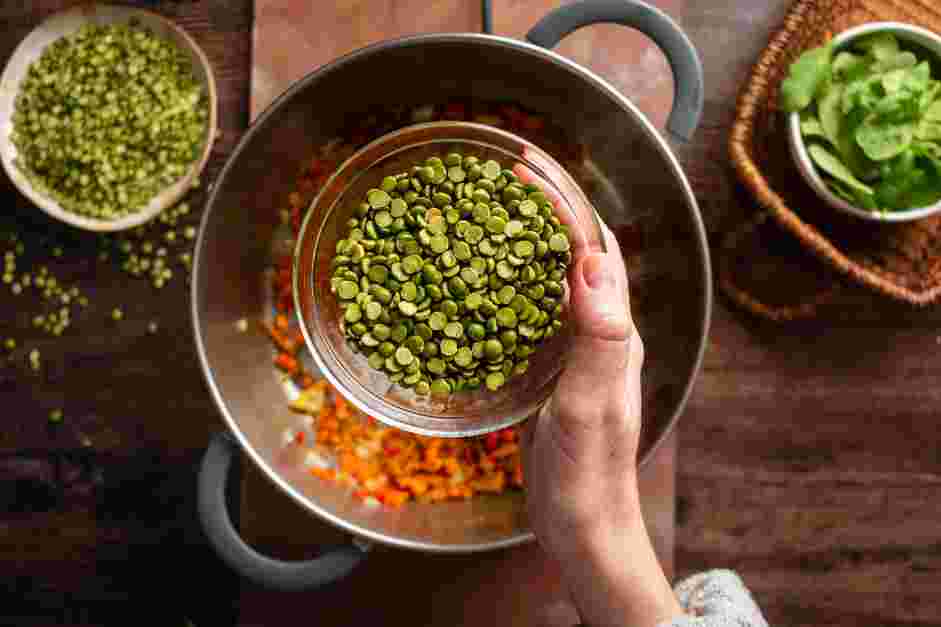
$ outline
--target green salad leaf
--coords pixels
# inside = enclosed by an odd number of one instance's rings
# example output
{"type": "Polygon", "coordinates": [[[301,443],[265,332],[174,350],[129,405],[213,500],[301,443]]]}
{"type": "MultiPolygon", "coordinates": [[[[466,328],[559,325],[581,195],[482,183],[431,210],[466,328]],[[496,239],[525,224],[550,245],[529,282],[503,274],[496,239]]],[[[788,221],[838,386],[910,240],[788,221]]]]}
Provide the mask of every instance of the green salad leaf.
{"type": "Polygon", "coordinates": [[[933,105],[941,96],[941,81],[932,79],[922,94],[920,101],[920,106],[925,116],[929,116],[934,115],[929,111],[932,109],[933,105]]]}
{"type": "Polygon", "coordinates": [[[883,96],[881,84],[881,77],[877,75],[873,76],[866,76],[843,85],[843,91],[841,103],[841,111],[843,115],[849,115],[854,109],[871,110],[876,107],[883,96]]]}
{"type": "Polygon", "coordinates": [[[830,45],[805,51],[790,67],[790,75],[782,82],[780,91],[781,107],[787,112],[794,112],[803,109],[809,105],[819,89],[829,76],[831,51],[830,45]]]}
{"type": "Polygon", "coordinates": [[[915,66],[918,63],[917,58],[912,52],[903,51],[874,62],[870,71],[878,73],[881,72],[886,72],[898,69],[903,69],[915,66]]]}
{"type": "Polygon", "coordinates": [[[941,200],[941,77],[932,77],[932,64],[920,56],[918,49],[906,49],[892,33],[880,32],[859,39],[844,49],[835,51],[830,44],[804,52],[790,68],[789,76],[781,84],[781,107],[786,111],[800,113],[800,133],[807,142],[811,158],[833,192],[858,207],[874,210],[900,210],[932,204],[941,200]]]}
{"type": "Polygon", "coordinates": [[[882,60],[892,56],[900,52],[900,48],[898,40],[893,34],[886,32],[882,32],[866,36],[856,41],[853,46],[857,50],[865,53],[876,60],[882,60]]]}
{"type": "Polygon", "coordinates": [[[925,109],[922,116],[916,131],[916,136],[919,140],[941,142],[941,99],[937,99],[925,109]]]}
{"type": "Polygon", "coordinates": [[[855,140],[869,159],[876,161],[883,161],[898,156],[910,147],[915,135],[915,125],[909,122],[886,124],[875,121],[866,121],[859,125],[855,133],[855,140]]]}
{"type": "Polygon", "coordinates": [[[832,83],[824,92],[817,105],[818,115],[826,136],[835,146],[838,142],[838,139],[844,116],[841,110],[841,104],[844,92],[844,86],[838,83],[832,83]]]}
{"type": "Polygon", "coordinates": [[[852,205],[856,205],[860,204],[859,200],[856,195],[853,189],[836,179],[833,179],[828,182],[829,189],[834,192],[836,195],[852,205]]]}
{"type": "Polygon", "coordinates": [[[851,189],[857,192],[861,192],[867,194],[873,194],[873,189],[855,177],[853,173],[844,164],[838,157],[819,144],[812,144],[808,146],[809,154],[814,163],[827,173],[843,183],[851,189]]]}
{"type": "Polygon", "coordinates": [[[801,115],[801,120],[800,129],[803,137],[818,137],[824,139],[828,139],[824,128],[820,120],[813,113],[807,112],[803,112],[801,115]]]}
{"type": "Polygon", "coordinates": [[[832,65],[832,76],[834,80],[842,82],[853,80],[859,77],[868,68],[868,63],[864,57],[847,51],[841,51],[834,57],[832,65]]]}
{"type": "Polygon", "coordinates": [[[941,178],[941,145],[933,142],[925,142],[919,141],[914,144],[912,149],[916,155],[920,157],[925,161],[931,164],[939,178],[941,178]]]}
{"type": "Polygon", "coordinates": [[[827,88],[818,103],[818,112],[826,137],[831,145],[836,148],[844,163],[856,177],[868,178],[873,168],[867,161],[866,156],[855,140],[855,133],[857,128],[862,120],[862,115],[855,113],[847,116],[842,113],[841,106],[845,86],[838,83],[831,83],[827,88]]]}
{"type": "Polygon", "coordinates": [[[928,87],[931,80],[930,71],[930,64],[923,62],[913,66],[889,70],[882,74],[882,87],[887,95],[899,93],[921,96],[928,87]]]}

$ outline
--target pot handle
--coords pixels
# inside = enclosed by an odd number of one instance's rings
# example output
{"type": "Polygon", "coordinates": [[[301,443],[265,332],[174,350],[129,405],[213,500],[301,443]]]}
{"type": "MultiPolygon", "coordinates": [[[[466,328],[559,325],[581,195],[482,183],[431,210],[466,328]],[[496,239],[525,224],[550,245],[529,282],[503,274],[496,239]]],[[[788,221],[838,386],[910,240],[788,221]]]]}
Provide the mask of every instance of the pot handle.
{"type": "Polygon", "coordinates": [[[365,557],[369,547],[365,542],[332,548],[314,560],[298,562],[287,562],[273,559],[262,555],[249,546],[241,537],[233,525],[227,510],[225,494],[228,475],[238,451],[235,441],[226,433],[217,433],[212,438],[202,461],[198,479],[198,504],[201,523],[209,542],[224,562],[243,577],[265,587],[282,591],[297,591],[315,588],[343,578],[351,572],[365,557]]]}
{"type": "Polygon", "coordinates": [[[671,67],[676,87],[673,106],[666,125],[668,132],[684,142],[690,140],[698,125],[702,113],[704,96],[704,79],[702,66],[697,51],[683,30],[667,15],[658,9],[638,0],[579,0],[555,9],[542,18],[526,35],[526,39],[532,43],[547,48],[553,48],[566,36],[578,28],[597,23],[615,23],[634,28],[651,38],[666,56],[671,67]]]}

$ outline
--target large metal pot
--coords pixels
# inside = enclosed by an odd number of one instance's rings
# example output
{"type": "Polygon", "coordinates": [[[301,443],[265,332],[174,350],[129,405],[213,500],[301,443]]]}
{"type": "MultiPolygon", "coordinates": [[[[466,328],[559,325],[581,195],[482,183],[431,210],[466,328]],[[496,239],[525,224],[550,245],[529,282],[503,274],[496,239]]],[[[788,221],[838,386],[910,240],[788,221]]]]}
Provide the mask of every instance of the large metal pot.
{"type": "Polygon", "coordinates": [[[679,27],[661,12],[635,0],[589,0],[560,7],[542,20],[527,35],[528,42],[479,34],[447,34],[412,37],[374,45],[334,61],[302,79],[265,111],[243,137],[215,184],[203,221],[196,254],[192,299],[196,343],[208,385],[231,432],[214,438],[206,454],[200,478],[200,513],[210,541],[229,565],[258,582],[283,589],[310,587],[344,576],[362,559],[370,541],[429,552],[474,552],[513,546],[533,539],[520,494],[429,506],[412,505],[393,511],[365,507],[343,487],[326,484],[281,460],[281,431],[273,420],[283,412],[285,396],[270,366],[271,350],[265,337],[236,332],[235,320],[261,316],[267,306],[265,270],[278,211],[291,187],[299,164],[334,135],[348,115],[380,105],[413,106],[456,99],[512,100],[551,117],[588,148],[585,163],[575,174],[598,211],[614,230],[629,224],[644,233],[644,249],[631,263],[635,313],[650,357],[644,375],[644,423],[641,464],[671,430],[686,401],[702,357],[711,306],[711,278],[705,234],[693,193],[669,145],[632,103],[598,76],[548,50],[572,30],[594,22],[614,22],[640,29],[663,49],[673,69],[677,93],[666,130],[683,141],[694,132],[702,106],[702,71],[695,51],[679,27]],[[353,534],[357,541],[310,562],[284,563],[259,555],[239,538],[225,509],[225,478],[239,449],[245,452],[266,476],[301,506],[353,534]]]}

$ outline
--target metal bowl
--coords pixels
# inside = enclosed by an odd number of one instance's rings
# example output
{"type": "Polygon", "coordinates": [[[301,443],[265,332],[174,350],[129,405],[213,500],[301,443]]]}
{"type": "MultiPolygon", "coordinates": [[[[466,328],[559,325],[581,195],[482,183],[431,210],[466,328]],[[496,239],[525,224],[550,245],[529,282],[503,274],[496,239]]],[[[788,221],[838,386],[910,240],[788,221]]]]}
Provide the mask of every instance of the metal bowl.
{"type": "Polygon", "coordinates": [[[209,388],[230,432],[211,442],[200,475],[200,514],[212,545],[230,565],[255,581],[287,590],[321,584],[347,574],[363,557],[362,548],[372,542],[413,550],[462,554],[514,546],[533,539],[521,493],[433,505],[407,504],[400,509],[369,508],[347,488],[317,480],[284,454],[285,394],[271,363],[271,347],[266,337],[237,330],[237,320],[263,318],[271,309],[267,290],[272,238],[279,225],[278,208],[283,207],[300,165],[336,136],[351,117],[383,106],[412,108],[455,101],[514,101],[553,120],[572,142],[585,146],[580,162],[566,166],[599,213],[626,245],[635,316],[649,356],[643,379],[644,419],[640,456],[642,465],[669,433],[685,405],[703,356],[712,298],[711,273],[705,232],[693,192],[668,143],[636,107],[610,84],[576,64],[548,50],[576,27],[598,21],[616,21],[642,30],[658,43],[670,59],[678,86],[668,131],[687,139],[696,127],[702,104],[702,76],[697,54],[678,26],[663,13],[643,3],[578,2],[556,9],[528,34],[529,42],[478,34],[438,34],[400,39],[367,47],[324,66],[300,80],[266,110],[242,138],[214,186],[197,243],[192,288],[193,323],[199,357],[209,388]],[[286,564],[258,555],[239,538],[225,511],[225,476],[238,450],[244,451],[272,482],[304,508],[354,535],[358,544],[328,553],[313,562],[286,564]],[[400,71],[421,65],[421,72],[400,71]]]}

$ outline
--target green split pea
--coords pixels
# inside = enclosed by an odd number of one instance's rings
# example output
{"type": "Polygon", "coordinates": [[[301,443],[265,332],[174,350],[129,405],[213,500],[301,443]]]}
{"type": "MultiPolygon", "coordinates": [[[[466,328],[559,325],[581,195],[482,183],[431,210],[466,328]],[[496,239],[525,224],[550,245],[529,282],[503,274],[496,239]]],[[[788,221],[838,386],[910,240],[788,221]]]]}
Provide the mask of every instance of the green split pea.
{"type": "Polygon", "coordinates": [[[18,149],[17,166],[44,195],[54,198],[66,211],[97,219],[112,220],[140,211],[157,193],[182,178],[202,152],[208,137],[209,104],[186,53],[171,41],[135,24],[86,25],[73,34],[50,43],[30,66],[22,82],[16,100],[11,139],[18,149]]]}
{"type": "Polygon", "coordinates": [[[540,343],[559,332],[566,274],[572,258],[568,227],[560,222],[550,201],[537,185],[521,183],[513,172],[496,161],[451,152],[443,157],[432,157],[404,172],[384,177],[378,187],[369,190],[349,221],[346,236],[338,242],[332,263],[331,290],[339,300],[345,337],[353,349],[366,355],[370,366],[387,374],[391,381],[421,394],[442,395],[485,387],[494,392],[529,369],[529,359],[540,343]]]}

